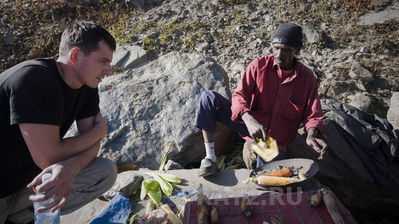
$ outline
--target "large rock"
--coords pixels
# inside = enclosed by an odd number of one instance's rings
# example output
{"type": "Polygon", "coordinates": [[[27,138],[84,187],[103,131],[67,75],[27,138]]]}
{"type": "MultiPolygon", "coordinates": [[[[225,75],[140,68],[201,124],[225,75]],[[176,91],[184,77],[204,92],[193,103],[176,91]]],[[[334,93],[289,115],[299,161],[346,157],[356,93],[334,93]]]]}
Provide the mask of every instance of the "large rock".
{"type": "Polygon", "coordinates": [[[123,70],[135,67],[147,61],[147,53],[142,47],[129,44],[126,44],[122,45],[117,45],[116,49],[113,56],[113,61],[112,59],[111,65],[113,68],[117,68],[119,70],[123,70]]]}
{"type": "Polygon", "coordinates": [[[304,25],[306,26],[301,26],[303,27],[303,31],[306,41],[310,43],[316,43],[320,41],[321,39],[320,35],[317,31],[317,30],[312,27],[308,26],[304,25]]]}
{"type": "MultiPolygon", "coordinates": [[[[228,86],[227,76],[222,67],[216,64],[213,59],[197,54],[180,54],[176,52],[172,52],[154,61],[136,69],[131,69],[119,74],[106,78],[99,87],[100,97],[100,108],[108,123],[108,135],[103,142],[100,155],[111,159],[118,163],[127,162],[153,169],[158,168],[165,149],[174,143],[173,150],[170,154],[171,158],[181,152],[177,162],[183,165],[201,160],[205,152],[201,133],[193,124],[201,93],[207,89],[214,90],[227,97],[231,96],[228,86]]],[[[221,125],[216,133],[220,140],[216,146],[216,152],[232,132],[221,125]]]]}
{"type": "Polygon", "coordinates": [[[363,111],[368,112],[369,109],[372,102],[372,98],[365,94],[361,93],[356,93],[356,94],[348,96],[349,99],[351,100],[350,105],[354,106],[354,107],[358,108],[363,111]]]}
{"type": "Polygon", "coordinates": [[[151,7],[162,4],[163,0],[125,0],[126,5],[127,4],[130,4],[137,7],[151,7]]]}
{"type": "Polygon", "coordinates": [[[396,2],[396,3],[386,9],[382,11],[376,12],[371,12],[359,17],[359,21],[356,23],[359,25],[367,25],[382,24],[388,22],[398,22],[399,20],[399,3],[396,2]]]}
{"type": "Polygon", "coordinates": [[[395,129],[399,129],[399,92],[393,92],[393,94],[390,101],[391,102],[390,107],[387,114],[387,118],[394,128],[395,129]]]}

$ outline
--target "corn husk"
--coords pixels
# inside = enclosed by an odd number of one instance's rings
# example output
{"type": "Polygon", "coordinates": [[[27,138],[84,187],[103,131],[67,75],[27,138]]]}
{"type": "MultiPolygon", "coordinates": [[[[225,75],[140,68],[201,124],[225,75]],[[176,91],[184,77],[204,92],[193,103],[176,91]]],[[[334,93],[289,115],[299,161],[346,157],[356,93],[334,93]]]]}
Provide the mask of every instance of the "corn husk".
{"type": "Polygon", "coordinates": [[[331,194],[326,190],[324,189],[321,190],[322,194],[322,198],[327,209],[331,217],[335,224],[343,224],[345,223],[342,216],[338,206],[335,201],[331,194]]]}
{"type": "Polygon", "coordinates": [[[160,164],[159,171],[163,171],[169,154],[173,149],[175,145],[175,144],[173,141],[165,151],[164,156],[163,154],[162,160],[160,164]]]}
{"type": "Polygon", "coordinates": [[[160,187],[162,191],[165,195],[170,196],[172,194],[173,190],[173,186],[167,181],[166,181],[156,173],[152,172],[148,173],[144,173],[152,177],[156,181],[158,182],[160,187]]]}
{"type": "Polygon", "coordinates": [[[162,196],[162,192],[160,188],[160,184],[156,181],[153,179],[149,179],[142,181],[142,185],[140,195],[140,199],[143,200],[144,200],[147,195],[153,200],[156,205],[157,205],[161,202],[162,196]]]}
{"type": "Polygon", "coordinates": [[[159,176],[166,181],[170,183],[176,184],[180,184],[181,183],[181,179],[177,176],[173,174],[165,173],[155,173],[159,176]]]}
{"type": "Polygon", "coordinates": [[[270,137],[268,137],[265,143],[262,139],[259,139],[258,143],[254,143],[250,145],[251,149],[258,155],[266,162],[270,162],[272,160],[277,156],[278,156],[279,152],[276,140],[270,137]]]}
{"type": "Polygon", "coordinates": [[[167,214],[167,218],[169,222],[169,223],[174,224],[183,224],[183,223],[167,204],[165,204],[160,207],[165,210],[167,214]]]}

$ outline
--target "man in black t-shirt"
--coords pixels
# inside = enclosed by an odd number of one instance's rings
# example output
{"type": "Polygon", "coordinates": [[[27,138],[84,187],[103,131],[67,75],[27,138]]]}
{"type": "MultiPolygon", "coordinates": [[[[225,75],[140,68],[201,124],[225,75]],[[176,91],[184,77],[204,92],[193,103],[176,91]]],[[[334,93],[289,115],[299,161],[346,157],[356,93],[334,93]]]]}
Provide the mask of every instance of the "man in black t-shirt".
{"type": "Polygon", "coordinates": [[[99,196],[112,186],[116,178],[116,168],[114,163],[107,159],[97,157],[101,141],[107,133],[107,125],[99,109],[99,99],[97,87],[103,78],[111,73],[110,65],[116,45],[114,38],[103,28],[95,24],[84,21],[78,21],[66,28],[61,39],[58,58],[37,59],[21,63],[7,70],[0,74],[0,213],[0,224],[8,220],[15,223],[25,223],[33,220],[33,216],[31,211],[32,201],[41,201],[53,197],[55,201],[46,208],[39,209],[39,211],[61,209],[61,213],[65,214],[75,210],[99,196]],[[74,121],[76,121],[79,134],[73,137],[63,138],[74,121]],[[51,178],[42,184],[41,178],[44,173],[52,173],[51,178]],[[35,195],[34,191],[39,192],[44,192],[45,198],[35,195]]]}

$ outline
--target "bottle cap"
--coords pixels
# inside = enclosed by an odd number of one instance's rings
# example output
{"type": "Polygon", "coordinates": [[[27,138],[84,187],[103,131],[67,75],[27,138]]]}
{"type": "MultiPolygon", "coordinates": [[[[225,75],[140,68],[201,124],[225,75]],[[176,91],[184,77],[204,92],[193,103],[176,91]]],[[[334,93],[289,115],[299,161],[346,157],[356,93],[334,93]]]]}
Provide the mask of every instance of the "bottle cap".
{"type": "Polygon", "coordinates": [[[42,178],[42,183],[43,183],[49,179],[51,178],[52,174],[50,173],[45,173],[44,175],[43,173],[41,180],[42,178]]]}

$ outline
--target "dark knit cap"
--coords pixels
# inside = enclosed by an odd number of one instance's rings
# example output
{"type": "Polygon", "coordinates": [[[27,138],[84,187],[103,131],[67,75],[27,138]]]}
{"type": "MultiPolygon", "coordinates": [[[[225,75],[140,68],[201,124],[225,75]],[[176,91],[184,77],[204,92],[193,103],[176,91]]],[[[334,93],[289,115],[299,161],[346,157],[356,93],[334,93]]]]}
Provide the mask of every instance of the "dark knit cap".
{"type": "Polygon", "coordinates": [[[279,25],[272,38],[272,43],[286,44],[292,47],[302,47],[302,27],[298,25],[291,23],[287,23],[279,25]]]}

